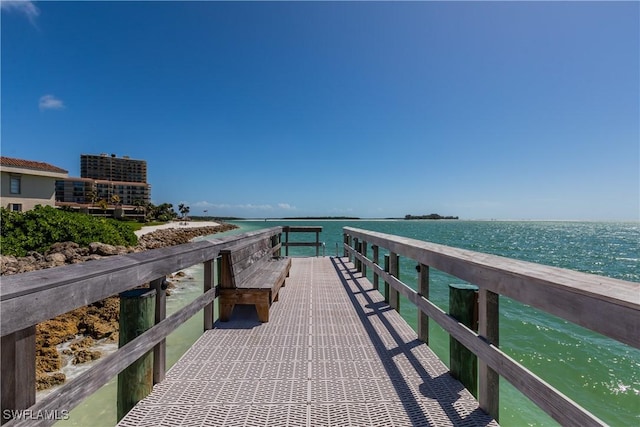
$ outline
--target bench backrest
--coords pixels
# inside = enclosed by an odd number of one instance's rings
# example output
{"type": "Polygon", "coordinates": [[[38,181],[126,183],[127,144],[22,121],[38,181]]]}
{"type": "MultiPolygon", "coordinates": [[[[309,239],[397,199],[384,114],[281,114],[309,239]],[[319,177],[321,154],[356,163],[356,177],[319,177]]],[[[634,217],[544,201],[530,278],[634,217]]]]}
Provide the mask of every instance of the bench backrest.
{"type": "Polygon", "coordinates": [[[233,288],[242,283],[256,271],[263,263],[268,261],[273,258],[275,252],[280,248],[280,244],[273,246],[272,239],[268,237],[246,243],[235,245],[221,251],[222,259],[222,277],[221,286],[227,288],[233,288]]]}

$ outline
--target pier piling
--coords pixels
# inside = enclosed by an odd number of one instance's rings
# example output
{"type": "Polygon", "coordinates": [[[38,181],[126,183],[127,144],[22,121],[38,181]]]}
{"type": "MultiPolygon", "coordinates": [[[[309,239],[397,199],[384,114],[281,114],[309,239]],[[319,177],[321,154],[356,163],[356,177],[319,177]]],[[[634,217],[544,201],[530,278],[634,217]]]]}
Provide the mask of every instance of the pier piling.
{"type": "MultiPolygon", "coordinates": [[[[139,288],[120,293],[119,348],[123,346],[153,326],[155,322],[156,290],[147,288],[139,288]]],[[[118,375],[117,394],[117,418],[119,422],[136,404],[150,393],[153,387],[153,352],[150,351],[126,368],[118,375]]]]}
{"type": "MultiPolygon", "coordinates": [[[[473,330],[477,330],[477,293],[478,287],[474,285],[462,284],[449,284],[449,314],[461,323],[473,330]]],[[[450,336],[450,368],[452,376],[456,378],[476,397],[478,396],[477,364],[477,356],[454,338],[450,336]]]]}

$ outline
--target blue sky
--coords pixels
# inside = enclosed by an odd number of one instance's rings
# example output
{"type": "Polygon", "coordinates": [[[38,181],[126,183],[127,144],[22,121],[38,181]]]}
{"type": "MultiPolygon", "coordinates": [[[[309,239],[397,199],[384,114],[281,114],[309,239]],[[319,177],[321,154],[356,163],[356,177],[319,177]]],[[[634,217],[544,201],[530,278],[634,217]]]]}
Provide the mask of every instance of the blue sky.
{"type": "Polygon", "coordinates": [[[2,2],[1,20],[1,155],[49,162],[79,176],[79,154],[113,153],[147,160],[153,202],[187,203],[194,214],[264,217],[323,215],[387,217],[436,213],[470,219],[640,219],[640,7],[638,2],[149,2],[2,2]]]}

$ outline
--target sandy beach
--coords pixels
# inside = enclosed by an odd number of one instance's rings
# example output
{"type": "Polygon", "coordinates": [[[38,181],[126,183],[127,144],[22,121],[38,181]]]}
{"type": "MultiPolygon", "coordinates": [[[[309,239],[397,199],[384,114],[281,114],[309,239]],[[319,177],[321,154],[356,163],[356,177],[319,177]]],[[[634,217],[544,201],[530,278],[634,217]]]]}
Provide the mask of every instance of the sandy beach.
{"type": "Polygon", "coordinates": [[[175,221],[170,223],[158,225],[142,227],[140,230],[135,231],[136,236],[140,237],[145,234],[153,232],[160,229],[181,228],[185,229],[188,228],[207,227],[218,226],[221,224],[211,221],[193,221],[185,222],[175,221]]]}

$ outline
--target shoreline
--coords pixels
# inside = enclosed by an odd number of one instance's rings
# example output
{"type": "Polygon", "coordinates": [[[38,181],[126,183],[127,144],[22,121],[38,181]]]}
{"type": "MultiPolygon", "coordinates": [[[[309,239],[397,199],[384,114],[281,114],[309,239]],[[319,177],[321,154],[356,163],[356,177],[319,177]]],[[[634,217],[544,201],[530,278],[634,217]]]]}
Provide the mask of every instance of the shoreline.
{"type": "Polygon", "coordinates": [[[133,233],[138,237],[154,232],[158,230],[173,229],[187,229],[191,228],[212,227],[220,226],[221,224],[216,222],[210,221],[174,221],[165,224],[150,226],[144,226],[139,230],[137,230],[133,233]]]}

